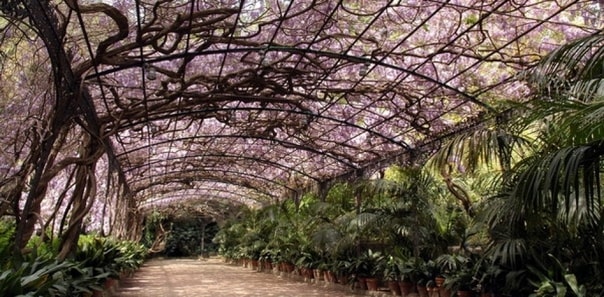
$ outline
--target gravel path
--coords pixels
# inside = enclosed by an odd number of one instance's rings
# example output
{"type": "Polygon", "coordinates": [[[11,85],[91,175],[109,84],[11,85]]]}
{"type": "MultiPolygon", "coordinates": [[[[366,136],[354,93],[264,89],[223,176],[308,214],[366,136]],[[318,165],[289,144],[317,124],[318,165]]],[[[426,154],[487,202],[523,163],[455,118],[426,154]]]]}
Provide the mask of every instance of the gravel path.
{"type": "Polygon", "coordinates": [[[299,297],[345,297],[366,295],[366,292],[355,292],[347,287],[335,285],[313,284],[269,273],[256,272],[248,268],[226,264],[220,259],[213,258],[204,260],[186,259],[177,259],[153,260],[149,261],[131,278],[122,280],[120,286],[115,292],[114,296],[125,297],[143,297],[164,296],[168,297],[187,296],[209,296],[213,297],[232,296],[276,296],[299,297]]]}

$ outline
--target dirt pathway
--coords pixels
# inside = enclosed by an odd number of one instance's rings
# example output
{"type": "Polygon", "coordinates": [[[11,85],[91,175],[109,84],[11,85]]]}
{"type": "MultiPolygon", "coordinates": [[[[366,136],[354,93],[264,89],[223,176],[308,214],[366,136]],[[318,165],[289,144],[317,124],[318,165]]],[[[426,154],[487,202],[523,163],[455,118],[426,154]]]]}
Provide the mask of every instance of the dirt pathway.
{"type": "Polygon", "coordinates": [[[154,260],[148,262],[131,278],[122,280],[120,286],[116,291],[114,296],[125,297],[145,297],[164,296],[168,297],[187,296],[209,296],[213,297],[232,296],[276,296],[299,297],[345,297],[365,295],[353,292],[350,288],[339,286],[306,283],[302,281],[279,276],[274,274],[253,271],[247,268],[225,264],[222,260],[213,258],[204,260],[184,259],[154,260]]]}

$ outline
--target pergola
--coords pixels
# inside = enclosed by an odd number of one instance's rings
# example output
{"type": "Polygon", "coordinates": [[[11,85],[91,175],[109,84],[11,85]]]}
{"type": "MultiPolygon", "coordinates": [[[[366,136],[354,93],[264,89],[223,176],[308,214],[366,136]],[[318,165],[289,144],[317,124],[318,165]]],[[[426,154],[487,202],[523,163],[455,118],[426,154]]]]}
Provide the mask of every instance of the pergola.
{"type": "Polygon", "coordinates": [[[528,101],[530,88],[521,75],[552,49],[573,39],[599,32],[600,1],[540,0],[238,0],[84,1],[10,0],[0,4],[2,12],[1,61],[3,66],[1,96],[2,125],[9,130],[0,138],[2,166],[0,212],[19,215],[22,241],[44,210],[72,214],[66,233],[78,231],[86,214],[115,233],[131,237],[136,231],[140,212],[158,205],[197,200],[209,202],[208,215],[220,216],[223,203],[261,205],[295,197],[310,188],[320,192],[334,181],[371,175],[388,165],[417,162],[438,148],[444,138],[502,114],[502,101],[528,101]]]}

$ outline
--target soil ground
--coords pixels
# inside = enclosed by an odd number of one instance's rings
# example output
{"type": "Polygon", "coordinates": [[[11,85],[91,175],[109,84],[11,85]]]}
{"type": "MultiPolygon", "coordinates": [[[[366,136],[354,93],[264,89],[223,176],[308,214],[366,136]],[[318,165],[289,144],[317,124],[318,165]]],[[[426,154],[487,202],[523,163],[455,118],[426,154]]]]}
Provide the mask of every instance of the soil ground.
{"type": "Polygon", "coordinates": [[[126,297],[145,297],[164,296],[169,297],[194,296],[198,297],[247,296],[270,296],[305,297],[345,297],[366,295],[366,292],[354,291],[348,287],[322,283],[312,283],[286,276],[281,276],[277,274],[262,272],[256,272],[249,268],[227,264],[217,257],[208,259],[156,259],[149,261],[132,277],[120,281],[120,286],[115,291],[113,296],[126,297]]]}

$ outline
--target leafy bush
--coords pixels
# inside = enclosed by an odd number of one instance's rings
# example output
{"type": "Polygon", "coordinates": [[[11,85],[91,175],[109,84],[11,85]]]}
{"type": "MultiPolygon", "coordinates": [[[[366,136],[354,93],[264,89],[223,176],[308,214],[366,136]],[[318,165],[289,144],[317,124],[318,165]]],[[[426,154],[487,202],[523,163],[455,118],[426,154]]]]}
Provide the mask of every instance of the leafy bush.
{"type": "Polygon", "coordinates": [[[132,241],[122,241],[117,244],[120,252],[121,256],[116,259],[117,266],[120,271],[128,273],[131,273],[138,269],[141,266],[148,255],[148,249],[142,244],[137,243],[132,241]]]}
{"type": "Polygon", "coordinates": [[[80,263],[71,262],[73,263],[68,268],[57,273],[61,281],[54,285],[53,296],[80,296],[85,293],[91,293],[95,290],[102,290],[102,283],[109,277],[110,273],[104,271],[100,268],[88,267],[80,263]]]}
{"type": "Polygon", "coordinates": [[[0,291],[7,296],[66,296],[64,293],[64,279],[60,272],[74,265],[69,262],[59,262],[53,259],[49,259],[45,256],[37,256],[35,252],[23,261],[17,261],[12,259],[4,263],[3,271],[0,275],[0,291]]]}
{"type": "Polygon", "coordinates": [[[75,255],[74,260],[80,263],[85,267],[91,267],[96,268],[95,273],[102,274],[108,273],[108,277],[118,278],[119,276],[120,268],[118,264],[118,259],[122,256],[122,252],[118,249],[118,245],[114,241],[104,238],[87,235],[79,237],[78,246],[75,255]]]}
{"type": "Polygon", "coordinates": [[[7,248],[14,239],[15,228],[15,224],[14,221],[10,221],[5,219],[0,219],[0,248],[2,249],[7,248]]]}
{"type": "Polygon", "coordinates": [[[128,241],[120,242],[91,235],[81,236],[78,242],[78,247],[73,258],[60,262],[56,260],[58,240],[44,242],[35,236],[27,245],[28,252],[19,259],[10,256],[10,245],[2,236],[11,233],[0,229],[0,253],[3,257],[0,276],[0,291],[3,296],[80,296],[91,293],[95,290],[102,290],[102,284],[109,278],[118,278],[122,272],[132,272],[141,266],[147,254],[147,250],[143,245],[128,241]]]}

